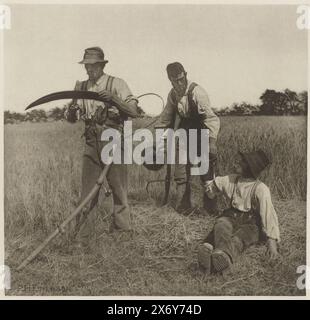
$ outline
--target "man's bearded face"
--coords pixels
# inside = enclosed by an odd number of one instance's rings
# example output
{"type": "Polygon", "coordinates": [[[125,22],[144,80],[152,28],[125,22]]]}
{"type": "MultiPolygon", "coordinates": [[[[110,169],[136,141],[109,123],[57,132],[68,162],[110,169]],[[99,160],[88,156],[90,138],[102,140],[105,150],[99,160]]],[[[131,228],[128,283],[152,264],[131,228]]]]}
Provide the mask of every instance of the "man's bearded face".
{"type": "Polygon", "coordinates": [[[97,81],[103,73],[103,67],[102,63],[98,62],[99,63],[89,64],[85,64],[85,68],[88,75],[90,81],[97,81]]]}
{"type": "Polygon", "coordinates": [[[183,96],[185,94],[187,86],[188,81],[187,80],[187,74],[183,72],[174,77],[171,76],[169,79],[170,80],[173,87],[179,96],[183,96]]]}

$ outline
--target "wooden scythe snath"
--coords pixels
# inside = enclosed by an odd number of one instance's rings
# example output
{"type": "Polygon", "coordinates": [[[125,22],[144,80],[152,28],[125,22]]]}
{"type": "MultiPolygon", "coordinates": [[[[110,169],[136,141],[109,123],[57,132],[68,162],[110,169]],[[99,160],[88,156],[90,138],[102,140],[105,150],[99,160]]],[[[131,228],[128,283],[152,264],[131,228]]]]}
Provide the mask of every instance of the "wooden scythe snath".
{"type": "Polygon", "coordinates": [[[58,234],[63,234],[66,226],[79,214],[81,213],[84,208],[97,194],[100,189],[106,178],[107,173],[112,163],[105,165],[105,166],[100,175],[96,183],[84,200],[80,204],[59,226],[59,227],[48,236],[39,247],[38,247],[17,267],[17,271],[19,271],[25,267],[29,263],[52,241],[58,234]]]}

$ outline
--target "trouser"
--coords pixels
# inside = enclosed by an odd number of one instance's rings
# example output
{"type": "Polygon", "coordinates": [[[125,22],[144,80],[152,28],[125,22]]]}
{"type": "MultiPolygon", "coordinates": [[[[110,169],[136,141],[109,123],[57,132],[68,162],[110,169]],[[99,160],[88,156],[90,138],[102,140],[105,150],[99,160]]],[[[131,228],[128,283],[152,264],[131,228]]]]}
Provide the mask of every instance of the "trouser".
{"type": "MultiPolygon", "coordinates": [[[[131,218],[127,195],[128,186],[127,175],[127,166],[123,164],[112,164],[107,173],[107,181],[112,193],[113,201],[112,228],[124,230],[131,230],[131,218]]],[[[106,143],[101,141],[101,133],[104,128],[105,127],[97,125],[85,131],[85,136],[86,142],[83,156],[82,175],[82,186],[80,202],[85,198],[96,183],[99,176],[103,169],[104,165],[100,160],[101,150],[106,143]]],[[[95,215],[93,211],[88,216],[85,222],[81,227],[78,236],[81,240],[86,239],[93,234],[95,225],[95,215]]],[[[99,191],[91,204],[95,205],[98,201],[99,191]]]]}
{"type": "Polygon", "coordinates": [[[241,212],[232,208],[224,211],[222,215],[218,217],[212,231],[208,235],[205,241],[213,245],[215,249],[219,249],[228,254],[233,263],[243,251],[251,245],[256,243],[259,241],[260,237],[259,225],[256,214],[252,211],[248,212],[241,212]]]}
{"type": "MultiPolygon", "coordinates": [[[[182,164],[178,163],[179,157],[179,151],[181,147],[177,145],[176,152],[176,159],[175,170],[174,175],[177,188],[177,197],[175,205],[176,210],[179,211],[185,210],[191,207],[191,195],[190,176],[191,178],[190,170],[192,166],[190,163],[182,164]]],[[[208,181],[213,180],[215,175],[217,164],[217,156],[216,143],[215,139],[209,138],[209,168],[207,174],[200,175],[200,179],[203,186],[208,181]]],[[[210,199],[204,191],[203,196],[203,206],[208,212],[212,214],[217,213],[217,203],[216,199],[210,199]]],[[[188,152],[188,150],[186,151],[183,152],[188,152]]]]}

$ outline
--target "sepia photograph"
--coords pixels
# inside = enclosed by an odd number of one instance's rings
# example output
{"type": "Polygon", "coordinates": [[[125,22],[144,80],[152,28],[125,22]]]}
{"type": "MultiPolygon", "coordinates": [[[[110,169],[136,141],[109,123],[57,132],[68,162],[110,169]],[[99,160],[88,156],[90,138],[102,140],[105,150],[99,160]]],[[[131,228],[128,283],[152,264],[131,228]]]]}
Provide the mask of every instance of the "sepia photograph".
{"type": "Polygon", "coordinates": [[[5,296],[104,297],[277,297],[306,296],[307,166],[308,42],[310,6],[294,4],[260,4],[252,1],[247,4],[175,3],[64,3],[37,3],[0,5],[3,65],[1,70],[3,82],[3,193],[4,263],[0,270],[0,289],[5,289],[5,296]]]}

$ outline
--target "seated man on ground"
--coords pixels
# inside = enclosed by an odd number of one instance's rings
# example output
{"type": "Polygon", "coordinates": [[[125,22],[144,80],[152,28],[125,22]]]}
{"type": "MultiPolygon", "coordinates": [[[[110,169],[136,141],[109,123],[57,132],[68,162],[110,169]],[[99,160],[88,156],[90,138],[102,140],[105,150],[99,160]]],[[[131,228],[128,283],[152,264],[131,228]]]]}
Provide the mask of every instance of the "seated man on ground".
{"type": "Polygon", "coordinates": [[[228,268],[246,248],[262,240],[266,241],[270,258],[273,259],[278,256],[278,243],[280,240],[280,235],[277,216],[272,202],[269,188],[262,182],[257,179],[260,173],[271,163],[263,151],[259,150],[254,152],[246,153],[239,152],[240,158],[236,168],[236,174],[224,176],[218,176],[206,186],[206,191],[209,197],[215,197],[222,193],[230,202],[230,208],[226,209],[217,219],[213,228],[203,243],[198,248],[198,261],[200,266],[205,270],[208,275],[211,272],[221,272],[228,268]]]}

